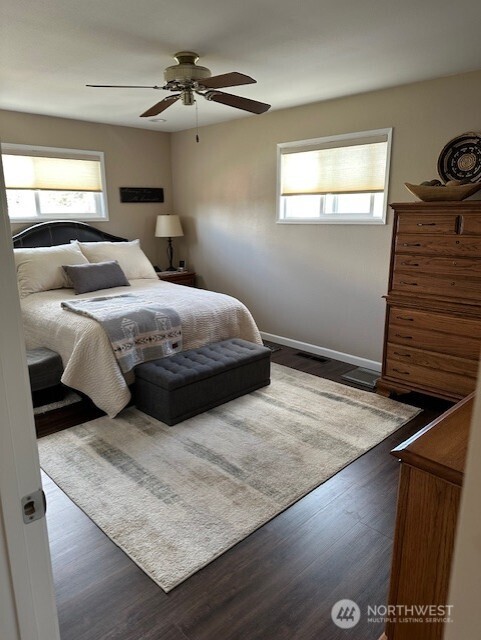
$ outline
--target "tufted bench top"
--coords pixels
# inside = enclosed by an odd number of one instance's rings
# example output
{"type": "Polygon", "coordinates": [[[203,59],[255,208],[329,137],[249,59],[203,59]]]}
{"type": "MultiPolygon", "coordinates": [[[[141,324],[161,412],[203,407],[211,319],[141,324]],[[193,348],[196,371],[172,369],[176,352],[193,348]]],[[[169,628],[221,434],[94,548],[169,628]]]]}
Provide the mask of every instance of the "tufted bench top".
{"type": "Polygon", "coordinates": [[[230,370],[242,364],[248,364],[265,358],[271,352],[266,347],[237,338],[233,338],[176,354],[172,356],[138,365],[135,370],[136,378],[146,380],[166,390],[172,390],[230,370]]]}

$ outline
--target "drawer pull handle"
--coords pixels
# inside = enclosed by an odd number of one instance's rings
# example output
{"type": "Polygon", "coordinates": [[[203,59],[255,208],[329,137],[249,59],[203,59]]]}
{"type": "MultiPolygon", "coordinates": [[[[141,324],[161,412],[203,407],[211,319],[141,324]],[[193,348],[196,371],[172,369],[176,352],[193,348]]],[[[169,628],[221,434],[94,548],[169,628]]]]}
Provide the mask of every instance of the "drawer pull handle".
{"type": "Polygon", "coordinates": [[[413,337],[408,335],[395,334],[395,337],[403,339],[413,339],[413,337]]]}
{"type": "Polygon", "coordinates": [[[403,281],[401,279],[400,284],[403,285],[414,286],[418,286],[418,284],[417,282],[413,282],[403,281]]]}
{"type": "Polygon", "coordinates": [[[393,368],[393,372],[394,371],[401,374],[405,375],[409,375],[411,373],[408,371],[403,371],[396,368],[393,368]]]}
{"type": "Polygon", "coordinates": [[[461,233],[461,229],[463,224],[462,220],[462,216],[458,215],[456,217],[455,229],[455,233],[457,234],[461,233]]]}
{"type": "Polygon", "coordinates": [[[398,316],[395,318],[404,321],[414,321],[414,319],[410,317],[402,316],[398,316]]]}
{"type": "Polygon", "coordinates": [[[417,223],[418,228],[419,227],[426,226],[436,226],[437,223],[433,222],[429,223],[417,223]]]}
{"type": "Polygon", "coordinates": [[[403,246],[408,247],[418,247],[422,246],[421,243],[403,243],[403,246]]]}
{"type": "Polygon", "coordinates": [[[420,266],[419,263],[417,263],[406,261],[404,261],[400,263],[402,264],[400,265],[405,266],[409,266],[418,267],[420,266]]]}
{"type": "Polygon", "coordinates": [[[407,358],[411,358],[411,354],[409,354],[393,351],[394,355],[395,355],[407,358]]]}

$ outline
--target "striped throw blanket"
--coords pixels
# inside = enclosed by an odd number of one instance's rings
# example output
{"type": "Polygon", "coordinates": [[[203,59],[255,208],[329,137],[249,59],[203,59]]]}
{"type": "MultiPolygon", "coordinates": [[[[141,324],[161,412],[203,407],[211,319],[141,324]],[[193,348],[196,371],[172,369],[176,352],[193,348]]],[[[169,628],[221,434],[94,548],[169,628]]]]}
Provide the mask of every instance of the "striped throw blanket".
{"type": "Polygon", "coordinates": [[[167,356],[182,350],[182,331],[179,315],[172,309],[163,307],[142,294],[123,294],[115,296],[108,296],[78,300],[62,301],[61,306],[66,310],[89,317],[99,322],[109,337],[114,354],[123,373],[127,373],[140,363],[167,356]]]}

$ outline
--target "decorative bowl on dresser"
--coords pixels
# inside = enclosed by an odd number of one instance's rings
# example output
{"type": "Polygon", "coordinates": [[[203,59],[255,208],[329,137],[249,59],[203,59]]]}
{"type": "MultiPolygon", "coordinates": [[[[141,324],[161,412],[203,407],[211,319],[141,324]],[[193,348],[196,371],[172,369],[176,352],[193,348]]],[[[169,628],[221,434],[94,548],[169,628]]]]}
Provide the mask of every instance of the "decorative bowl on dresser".
{"type": "Polygon", "coordinates": [[[444,185],[438,186],[422,185],[424,184],[417,185],[409,183],[405,183],[406,188],[414,195],[422,201],[427,202],[435,201],[439,202],[454,201],[460,201],[472,195],[481,189],[481,183],[471,183],[459,185],[448,186],[444,185]]]}
{"type": "Polygon", "coordinates": [[[382,375],[377,383],[377,391],[383,395],[415,391],[454,401],[462,399],[475,389],[481,339],[481,200],[458,202],[418,202],[393,204],[394,222],[384,342],[382,375]]]}

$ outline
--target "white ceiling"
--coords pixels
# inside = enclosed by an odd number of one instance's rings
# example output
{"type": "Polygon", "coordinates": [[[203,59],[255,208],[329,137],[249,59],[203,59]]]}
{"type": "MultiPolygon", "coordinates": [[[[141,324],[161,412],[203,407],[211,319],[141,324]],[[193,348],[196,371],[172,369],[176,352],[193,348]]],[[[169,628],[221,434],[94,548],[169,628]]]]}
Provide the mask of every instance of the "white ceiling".
{"type": "MultiPolygon", "coordinates": [[[[481,68],[481,2],[475,0],[299,0],[130,0],[2,0],[0,8],[0,108],[165,131],[176,131],[195,127],[195,108],[176,104],[159,116],[167,122],[153,122],[138,116],[169,93],[147,89],[88,89],[85,84],[163,84],[163,68],[174,63],[171,55],[180,50],[194,50],[201,56],[199,63],[210,68],[214,76],[235,70],[255,77],[258,84],[225,90],[271,104],[273,110],[481,68]]],[[[261,117],[198,98],[198,112],[200,126],[242,117],[261,117]]]]}

